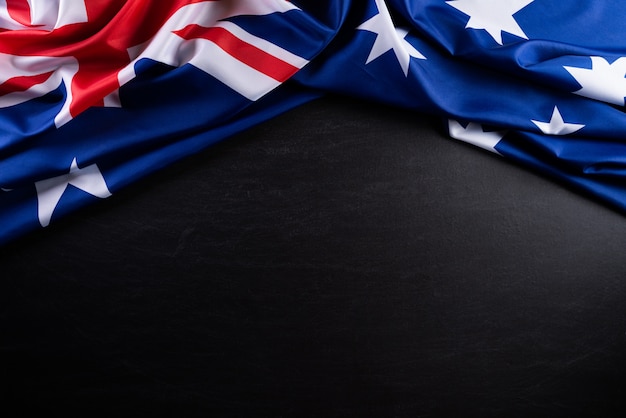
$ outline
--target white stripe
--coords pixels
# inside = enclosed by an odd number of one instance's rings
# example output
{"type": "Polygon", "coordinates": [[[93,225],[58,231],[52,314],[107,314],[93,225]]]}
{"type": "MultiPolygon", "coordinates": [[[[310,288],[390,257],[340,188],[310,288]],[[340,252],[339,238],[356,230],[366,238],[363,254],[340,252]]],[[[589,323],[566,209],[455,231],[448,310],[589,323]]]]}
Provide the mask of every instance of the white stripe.
{"type": "Polygon", "coordinates": [[[287,0],[253,0],[255,1],[242,0],[233,2],[223,2],[228,4],[226,6],[229,11],[230,16],[239,15],[265,15],[277,12],[283,13],[292,10],[301,10],[287,0]],[[235,7],[229,3],[236,3],[235,7]]]}
{"type": "Polygon", "coordinates": [[[194,45],[193,49],[199,52],[188,62],[191,64],[216,78],[237,92],[250,100],[254,101],[260,98],[270,91],[278,87],[281,83],[234,58],[214,43],[206,40],[198,40],[186,45],[187,46],[194,45]]]}
{"type": "MultiPolygon", "coordinates": [[[[27,0],[30,10],[31,22],[31,26],[37,26],[37,30],[53,30],[70,24],[87,22],[88,18],[86,9],[85,0],[27,0]]],[[[6,29],[17,30],[30,28],[28,25],[24,25],[14,20],[9,14],[6,0],[0,0],[0,27],[6,29]]]]}
{"type": "Polygon", "coordinates": [[[117,89],[111,93],[103,98],[103,103],[105,107],[115,107],[120,108],[122,107],[119,93],[119,89],[117,89]]]}
{"type": "Polygon", "coordinates": [[[13,106],[42,96],[56,89],[61,84],[62,78],[59,73],[54,73],[43,83],[35,85],[24,91],[20,91],[6,94],[0,97],[0,108],[13,106]]]}
{"type": "Polygon", "coordinates": [[[260,38],[247,32],[237,25],[228,21],[222,21],[213,26],[224,28],[238,38],[260,49],[273,56],[298,68],[304,67],[309,61],[304,58],[294,54],[262,38],[260,38]]]}
{"type": "Polygon", "coordinates": [[[27,27],[14,20],[10,15],[8,11],[8,7],[6,1],[7,0],[0,0],[0,28],[14,30],[24,29],[27,27]]]}
{"type": "Polygon", "coordinates": [[[84,0],[28,0],[30,7],[32,25],[42,25],[46,29],[53,30],[69,24],[88,22],[88,19],[85,2],[84,0]]]}
{"type": "Polygon", "coordinates": [[[64,82],[66,89],[66,98],[60,111],[55,118],[55,123],[58,127],[68,122],[72,118],[69,110],[72,99],[72,93],[71,89],[72,81],[79,68],[77,60],[72,57],[21,56],[17,56],[0,53],[0,66],[6,70],[0,76],[0,84],[13,77],[26,76],[35,76],[49,72],[53,72],[49,78],[42,83],[31,86],[28,90],[14,92],[0,96],[0,108],[21,104],[34,98],[40,97],[58,88],[64,82]]]}

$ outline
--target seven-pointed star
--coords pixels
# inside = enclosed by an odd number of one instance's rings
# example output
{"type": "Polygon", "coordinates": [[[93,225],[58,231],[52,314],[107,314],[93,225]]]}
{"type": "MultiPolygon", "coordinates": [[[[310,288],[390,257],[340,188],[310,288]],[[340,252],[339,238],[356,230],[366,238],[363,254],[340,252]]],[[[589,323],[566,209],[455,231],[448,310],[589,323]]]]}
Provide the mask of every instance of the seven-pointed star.
{"type": "Polygon", "coordinates": [[[587,97],[622,106],[625,104],[626,90],[626,57],[622,57],[618,59],[610,65],[606,59],[596,56],[591,57],[592,69],[564,66],[564,67],[576,80],[583,87],[573,93],[587,97]]]}
{"type": "Polygon", "coordinates": [[[495,147],[505,135],[507,131],[491,131],[485,132],[481,124],[473,122],[471,122],[464,128],[460,123],[454,120],[449,120],[448,123],[449,133],[452,138],[466,142],[497,154],[501,154],[495,149],[495,147]]]}
{"type": "Polygon", "coordinates": [[[35,183],[38,199],[38,215],[41,226],[45,227],[49,225],[52,215],[65,191],[68,186],[71,185],[92,195],[101,198],[106,198],[112,195],[97,165],[93,164],[83,168],[78,167],[76,158],[73,159],[69,173],[41,181],[35,183]]]}
{"type": "Polygon", "coordinates": [[[549,122],[543,122],[535,120],[531,120],[544,134],[551,135],[566,135],[577,131],[583,128],[586,125],[582,124],[566,123],[563,119],[559,111],[557,106],[555,106],[550,120],[549,122]]]}
{"type": "Polygon", "coordinates": [[[454,0],[445,2],[470,17],[465,28],[479,29],[483,29],[487,31],[499,45],[503,45],[502,32],[506,32],[527,40],[528,38],[514,18],[513,15],[526,6],[534,1],[532,0],[454,0]]]}
{"type": "Polygon", "coordinates": [[[367,64],[379,57],[388,51],[393,50],[404,73],[407,77],[410,61],[410,57],[421,59],[426,59],[423,55],[412,46],[409,42],[404,39],[408,32],[405,28],[395,28],[388,10],[383,0],[375,0],[379,13],[357,27],[357,30],[364,30],[375,33],[377,36],[366,62],[367,64]]]}

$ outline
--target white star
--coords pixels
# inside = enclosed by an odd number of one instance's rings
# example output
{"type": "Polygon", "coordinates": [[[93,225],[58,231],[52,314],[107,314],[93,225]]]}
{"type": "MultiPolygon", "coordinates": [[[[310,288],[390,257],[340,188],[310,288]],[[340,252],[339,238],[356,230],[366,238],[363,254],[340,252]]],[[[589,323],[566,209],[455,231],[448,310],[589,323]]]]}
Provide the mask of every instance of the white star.
{"type": "Polygon", "coordinates": [[[513,17],[514,14],[534,1],[532,0],[454,0],[445,2],[470,17],[465,28],[479,29],[483,29],[487,31],[498,44],[502,45],[502,32],[506,32],[517,36],[524,39],[529,39],[513,17]]]}
{"type": "Polygon", "coordinates": [[[583,128],[586,125],[582,124],[566,123],[563,119],[556,105],[551,116],[550,122],[543,122],[535,120],[531,120],[544,134],[551,135],[566,135],[577,131],[583,128]]]}
{"type": "Polygon", "coordinates": [[[495,147],[505,135],[507,131],[497,131],[485,132],[480,124],[471,122],[465,128],[458,122],[454,120],[449,120],[448,123],[449,133],[452,138],[466,142],[497,154],[501,154],[495,149],[495,147]]]}
{"type": "Polygon", "coordinates": [[[84,168],[78,168],[76,158],[73,159],[69,173],[52,178],[40,181],[35,183],[38,199],[38,215],[41,226],[45,227],[49,225],[52,215],[67,187],[71,185],[92,195],[101,198],[107,198],[111,195],[106,183],[97,165],[93,164],[84,168]]]}
{"type": "Polygon", "coordinates": [[[626,90],[626,57],[622,57],[618,59],[611,64],[605,59],[598,56],[590,57],[592,62],[592,69],[563,66],[576,80],[583,87],[573,93],[587,97],[622,106],[625,104],[626,90]]]}
{"type": "Polygon", "coordinates": [[[426,59],[424,55],[414,48],[409,42],[404,39],[408,33],[408,30],[401,28],[395,28],[388,10],[383,0],[374,0],[380,12],[356,28],[359,30],[364,30],[375,33],[377,36],[366,62],[368,64],[388,51],[392,49],[405,75],[408,76],[408,71],[411,57],[422,59],[426,59]]]}

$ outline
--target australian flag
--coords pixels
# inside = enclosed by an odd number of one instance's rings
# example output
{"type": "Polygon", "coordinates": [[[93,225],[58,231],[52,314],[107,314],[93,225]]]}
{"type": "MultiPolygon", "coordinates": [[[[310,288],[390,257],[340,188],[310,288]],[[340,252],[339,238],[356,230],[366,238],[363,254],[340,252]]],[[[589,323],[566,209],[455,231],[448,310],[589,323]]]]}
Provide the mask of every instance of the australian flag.
{"type": "Polygon", "coordinates": [[[626,89],[626,30],[620,18],[626,15],[626,4],[618,0],[586,0],[573,3],[551,0],[193,0],[1,0],[0,9],[0,244],[48,224],[80,207],[109,197],[130,183],[247,128],[327,92],[363,98],[441,116],[452,138],[467,142],[577,186],[626,211],[626,119],[624,112],[626,89]]]}

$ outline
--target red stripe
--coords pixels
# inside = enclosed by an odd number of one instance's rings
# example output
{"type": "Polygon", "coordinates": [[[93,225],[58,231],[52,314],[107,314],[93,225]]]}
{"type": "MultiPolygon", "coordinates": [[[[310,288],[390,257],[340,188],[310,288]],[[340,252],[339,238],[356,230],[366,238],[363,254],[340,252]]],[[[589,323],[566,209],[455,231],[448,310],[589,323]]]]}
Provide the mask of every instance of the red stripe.
{"type": "Polygon", "coordinates": [[[238,38],[226,29],[219,27],[206,28],[195,24],[192,24],[174,33],[187,40],[200,38],[208,40],[214,43],[230,55],[249,66],[279,82],[283,82],[287,80],[300,69],[238,38]]]}
{"type": "Polygon", "coordinates": [[[34,86],[35,85],[40,84],[46,81],[54,72],[49,72],[33,76],[20,76],[11,78],[6,81],[2,84],[0,84],[0,96],[11,93],[21,91],[25,91],[34,86]]]}
{"type": "Polygon", "coordinates": [[[8,12],[12,19],[24,25],[29,26],[31,25],[31,20],[30,7],[27,0],[6,0],[7,8],[8,12]]]}

